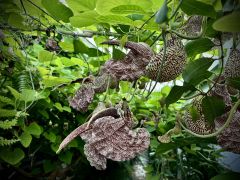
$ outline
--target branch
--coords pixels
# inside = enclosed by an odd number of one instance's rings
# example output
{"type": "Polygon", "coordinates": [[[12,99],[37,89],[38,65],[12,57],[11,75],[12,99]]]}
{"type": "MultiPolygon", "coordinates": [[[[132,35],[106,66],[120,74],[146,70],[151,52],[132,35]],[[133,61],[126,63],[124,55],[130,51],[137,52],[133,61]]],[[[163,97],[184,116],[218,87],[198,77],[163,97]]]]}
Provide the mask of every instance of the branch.
{"type": "MultiPolygon", "coordinates": [[[[95,35],[112,36],[119,37],[123,35],[117,33],[111,32],[99,31],[83,30],[81,33],[77,32],[68,31],[62,30],[56,30],[56,32],[63,35],[67,35],[77,37],[86,37],[90,38],[94,36],[95,35]]],[[[9,29],[15,31],[36,31],[45,32],[47,31],[47,27],[46,29],[44,28],[37,28],[30,30],[20,29],[16,28],[6,25],[0,25],[0,28],[3,29],[9,29]]]]}

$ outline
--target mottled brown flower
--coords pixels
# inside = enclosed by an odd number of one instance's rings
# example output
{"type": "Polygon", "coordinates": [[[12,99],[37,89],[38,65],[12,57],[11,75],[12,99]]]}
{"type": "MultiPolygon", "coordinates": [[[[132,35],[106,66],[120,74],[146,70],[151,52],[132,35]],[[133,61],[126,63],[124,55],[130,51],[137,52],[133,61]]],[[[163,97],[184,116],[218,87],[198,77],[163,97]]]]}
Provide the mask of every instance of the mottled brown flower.
{"type": "MultiPolygon", "coordinates": [[[[130,51],[123,60],[115,60],[113,59],[108,61],[101,67],[100,74],[109,74],[117,79],[118,81],[123,80],[130,81],[134,81],[136,80],[145,74],[145,68],[154,54],[150,47],[146,44],[142,42],[138,43],[133,42],[129,41],[130,42],[126,42],[125,47],[129,49],[130,49],[130,51]]],[[[113,40],[109,41],[103,42],[103,44],[118,45],[120,44],[120,42],[116,40],[113,40]]]]}
{"type": "Polygon", "coordinates": [[[174,79],[182,73],[184,66],[186,62],[186,55],[183,44],[182,44],[181,40],[177,37],[172,35],[170,39],[167,41],[166,54],[165,59],[163,59],[164,53],[164,49],[161,49],[159,53],[155,56],[152,57],[149,64],[147,65],[146,69],[146,73],[149,78],[156,81],[161,82],[166,82],[174,79]],[[158,75],[158,74],[160,70],[160,74],[158,78],[158,75]]]}
{"type": "Polygon", "coordinates": [[[93,87],[92,83],[86,83],[88,84],[83,84],[80,88],[76,93],[73,98],[72,97],[69,101],[70,105],[71,106],[75,109],[79,111],[80,111],[84,112],[88,110],[89,103],[90,104],[93,100],[93,99],[95,92],[93,88],[93,87]]]}
{"type": "Polygon", "coordinates": [[[193,106],[195,106],[200,116],[194,122],[191,115],[189,111],[186,111],[184,118],[184,121],[188,129],[189,129],[194,132],[198,134],[204,135],[205,134],[209,134],[213,132],[214,130],[214,126],[209,124],[205,118],[203,113],[202,110],[201,104],[201,100],[198,99],[200,98],[197,98],[193,100],[193,106]]]}
{"type": "MultiPolygon", "coordinates": [[[[236,111],[228,127],[223,130],[217,137],[217,141],[219,144],[225,150],[240,154],[240,111],[236,111]]],[[[223,125],[226,121],[228,117],[228,113],[225,114],[215,120],[215,125],[216,129],[217,129],[223,126],[223,125]]]]}
{"type": "Polygon", "coordinates": [[[189,36],[195,36],[199,35],[201,31],[202,21],[202,16],[194,15],[196,16],[191,16],[185,24],[181,29],[182,32],[189,36]]]}
{"type": "Polygon", "coordinates": [[[240,77],[240,50],[238,49],[235,49],[231,50],[230,54],[225,66],[224,75],[227,78],[233,78],[240,77]]]}
{"type": "Polygon", "coordinates": [[[99,170],[103,170],[106,169],[107,158],[115,161],[123,161],[131,159],[148,148],[150,143],[150,136],[148,132],[145,128],[138,128],[132,131],[132,121],[131,112],[123,112],[123,114],[120,112],[125,109],[120,110],[116,108],[106,108],[97,113],[90,119],[90,123],[86,123],[80,126],[70,133],[63,141],[60,145],[58,152],[63,148],[76,137],[79,135],[86,143],[84,147],[84,152],[88,160],[92,166],[99,170]]]}

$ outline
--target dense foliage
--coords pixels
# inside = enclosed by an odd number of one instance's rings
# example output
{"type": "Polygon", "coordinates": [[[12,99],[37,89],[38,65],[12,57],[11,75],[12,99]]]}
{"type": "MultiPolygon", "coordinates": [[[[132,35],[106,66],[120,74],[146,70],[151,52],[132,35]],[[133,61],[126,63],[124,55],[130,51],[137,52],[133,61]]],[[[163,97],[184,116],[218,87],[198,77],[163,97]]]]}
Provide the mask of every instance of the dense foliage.
{"type": "MultiPolygon", "coordinates": [[[[53,0],[0,0],[0,106],[0,166],[1,178],[18,179],[35,178],[64,179],[68,177],[75,179],[132,179],[137,165],[141,164],[146,171],[146,179],[209,179],[226,171],[218,164],[217,159],[220,155],[221,149],[216,151],[216,137],[220,132],[213,131],[208,134],[195,133],[188,129],[181,131],[182,121],[188,117],[194,122],[204,116],[208,124],[213,125],[216,118],[230,111],[228,120],[232,120],[239,103],[240,77],[239,68],[231,69],[240,66],[239,54],[231,55],[231,50],[238,48],[240,27],[238,21],[240,5],[237,0],[108,0],[67,0],[63,1],[53,0]],[[96,107],[99,101],[108,104],[118,104],[122,99],[126,99],[134,116],[136,126],[145,128],[151,133],[151,143],[148,151],[132,160],[124,162],[117,162],[109,161],[105,171],[98,171],[91,167],[84,154],[83,150],[84,142],[79,138],[74,139],[60,154],[56,154],[59,144],[74,129],[85,122],[96,107]],[[128,52],[125,46],[128,41],[137,42],[146,42],[157,55],[158,61],[154,60],[148,70],[150,75],[156,67],[155,77],[143,76],[133,81],[120,81],[116,88],[107,88],[104,92],[96,93],[86,112],[81,112],[68,105],[71,98],[82,85],[86,77],[98,75],[101,66],[111,58],[120,62],[128,52]],[[225,95],[214,95],[213,91],[221,81],[228,87],[229,101],[224,100],[225,95]],[[184,46],[175,46],[171,50],[166,40],[171,34],[179,38],[184,46]],[[100,43],[110,39],[120,39],[120,46],[105,45],[100,43]],[[169,83],[157,83],[151,80],[162,81],[164,71],[166,75],[175,74],[169,83]],[[158,64],[165,59],[173,61],[173,69],[158,64]],[[179,57],[185,57],[184,50],[186,57],[179,68],[179,74],[172,73],[179,62],[179,57]],[[228,67],[224,67],[229,56],[233,59],[228,67]],[[194,106],[193,100],[200,100],[200,105],[194,106]],[[197,22],[191,18],[201,18],[197,22]],[[227,80],[222,80],[224,74],[227,80]],[[173,58],[178,54],[178,58],[173,58]]],[[[223,125],[226,129],[227,123],[223,125]]]]}

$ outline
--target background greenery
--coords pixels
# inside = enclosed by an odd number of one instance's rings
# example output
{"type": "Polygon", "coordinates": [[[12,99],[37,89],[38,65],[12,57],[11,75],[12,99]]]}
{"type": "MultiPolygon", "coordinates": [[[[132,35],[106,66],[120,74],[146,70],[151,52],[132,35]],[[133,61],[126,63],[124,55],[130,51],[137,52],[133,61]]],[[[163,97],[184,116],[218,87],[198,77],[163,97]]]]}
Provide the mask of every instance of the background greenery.
{"type": "MultiPolygon", "coordinates": [[[[220,150],[215,150],[212,144],[216,144],[215,138],[209,138],[205,139],[194,137],[183,131],[172,135],[170,143],[160,143],[156,137],[163,135],[175,126],[177,112],[183,111],[191,105],[189,99],[200,91],[204,91],[213,85],[211,80],[222,71],[221,53],[227,58],[232,43],[225,44],[223,53],[221,48],[223,44],[217,45],[215,40],[224,32],[240,32],[239,22],[238,24],[239,6],[236,1],[216,0],[167,0],[67,0],[62,3],[57,0],[1,0],[0,13],[1,28],[0,33],[0,44],[1,48],[0,57],[0,129],[0,165],[1,179],[24,179],[28,178],[51,179],[70,177],[74,179],[132,179],[133,165],[143,163],[148,179],[209,179],[226,171],[217,162],[220,150]],[[164,83],[160,89],[153,92],[146,99],[147,91],[143,89],[150,80],[146,78],[139,79],[137,83],[121,81],[118,89],[110,89],[107,93],[97,94],[87,113],[78,112],[69,106],[68,98],[72,96],[81,85],[81,80],[90,74],[96,75],[101,65],[111,58],[121,59],[127,51],[121,47],[115,48],[99,44],[110,38],[116,38],[121,40],[122,44],[128,40],[139,42],[145,42],[151,46],[154,51],[158,52],[163,43],[160,34],[164,31],[176,32],[182,26],[190,15],[198,15],[206,17],[205,33],[196,39],[184,37],[185,46],[188,57],[188,63],[181,77],[168,84],[164,83]],[[84,122],[96,106],[99,101],[117,103],[124,97],[131,100],[129,104],[137,122],[142,126],[146,127],[151,134],[151,144],[149,150],[143,156],[147,163],[142,161],[142,157],[138,157],[131,161],[118,163],[109,161],[107,171],[98,171],[91,167],[85,157],[83,150],[84,143],[79,137],[69,144],[66,149],[59,154],[55,153],[62,140],[74,129],[84,122]],[[210,58],[204,56],[205,51],[210,58]],[[209,71],[209,66],[214,67],[209,71]],[[180,86],[179,82],[185,85],[180,86]]],[[[239,89],[239,77],[234,85],[239,89]]],[[[213,104],[207,103],[207,108],[213,104]]],[[[212,116],[207,111],[206,116],[212,116]]],[[[234,102],[238,99],[233,97],[234,102]]]]}

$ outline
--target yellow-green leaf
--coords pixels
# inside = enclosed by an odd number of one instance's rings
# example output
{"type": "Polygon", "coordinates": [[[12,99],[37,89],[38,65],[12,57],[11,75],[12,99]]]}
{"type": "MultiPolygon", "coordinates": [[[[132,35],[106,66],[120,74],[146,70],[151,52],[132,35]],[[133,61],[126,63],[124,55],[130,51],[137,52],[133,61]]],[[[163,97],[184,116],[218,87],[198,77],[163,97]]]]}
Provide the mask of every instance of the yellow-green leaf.
{"type": "Polygon", "coordinates": [[[12,151],[12,150],[8,148],[3,148],[5,149],[1,149],[0,152],[0,158],[2,159],[6,162],[12,165],[15,165],[21,161],[25,156],[24,152],[19,148],[17,148],[12,151]]]}
{"type": "Polygon", "coordinates": [[[73,17],[73,12],[71,10],[58,0],[42,0],[42,4],[47,11],[57,20],[62,20],[64,22],[69,22],[69,19],[72,15],[73,17]]]}
{"type": "Polygon", "coordinates": [[[102,22],[104,23],[115,24],[122,24],[129,25],[133,25],[133,21],[130,19],[126,17],[117,15],[109,15],[105,16],[101,16],[98,18],[97,19],[102,22]]]}
{"type": "Polygon", "coordinates": [[[31,123],[27,128],[26,126],[25,131],[29,133],[30,134],[37,136],[39,136],[42,132],[42,130],[40,126],[35,122],[31,123]]]}
{"type": "Polygon", "coordinates": [[[222,17],[214,22],[213,27],[216,30],[224,32],[240,32],[240,24],[239,22],[240,12],[234,12],[232,13],[222,17]]]}
{"type": "Polygon", "coordinates": [[[117,14],[145,14],[145,12],[140,6],[136,5],[121,5],[116,7],[115,7],[110,10],[112,13],[117,14]]]}
{"type": "Polygon", "coordinates": [[[31,134],[25,131],[25,133],[24,131],[20,137],[20,141],[22,145],[26,148],[29,146],[32,140],[32,138],[31,134]]]}

